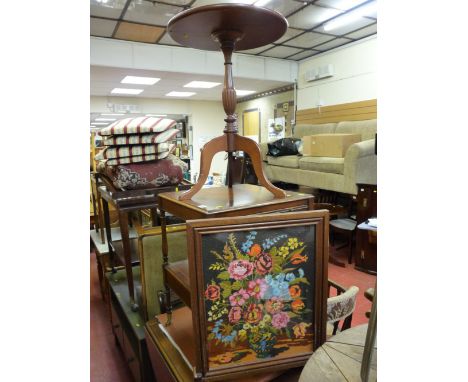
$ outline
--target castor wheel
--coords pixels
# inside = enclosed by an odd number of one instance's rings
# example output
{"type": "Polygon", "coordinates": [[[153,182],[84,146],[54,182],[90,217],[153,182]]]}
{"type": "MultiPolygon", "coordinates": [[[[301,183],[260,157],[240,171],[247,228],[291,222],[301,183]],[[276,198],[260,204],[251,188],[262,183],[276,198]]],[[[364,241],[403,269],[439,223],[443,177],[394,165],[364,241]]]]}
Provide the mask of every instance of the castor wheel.
{"type": "Polygon", "coordinates": [[[138,304],[134,302],[134,303],[131,304],[131,309],[133,312],[137,312],[139,310],[139,306],[138,304]]]}
{"type": "Polygon", "coordinates": [[[166,305],[166,301],[165,292],[161,290],[160,289],[157,293],[160,310],[161,315],[162,314],[166,313],[167,309],[166,305]]]}

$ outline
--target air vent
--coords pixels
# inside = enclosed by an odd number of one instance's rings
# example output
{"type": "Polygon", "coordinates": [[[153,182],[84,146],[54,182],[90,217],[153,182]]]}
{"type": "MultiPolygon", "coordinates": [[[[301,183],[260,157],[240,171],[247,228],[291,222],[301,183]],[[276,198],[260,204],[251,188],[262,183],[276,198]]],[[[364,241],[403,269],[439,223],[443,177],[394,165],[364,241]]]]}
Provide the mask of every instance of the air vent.
{"type": "Polygon", "coordinates": [[[334,75],[334,68],[332,64],[328,64],[319,67],[315,67],[310,69],[305,72],[305,81],[310,82],[326,78],[331,77],[334,75]]]}
{"type": "Polygon", "coordinates": [[[140,112],[139,107],[138,105],[132,105],[118,104],[114,104],[113,107],[113,111],[117,113],[136,113],[140,112]]]}

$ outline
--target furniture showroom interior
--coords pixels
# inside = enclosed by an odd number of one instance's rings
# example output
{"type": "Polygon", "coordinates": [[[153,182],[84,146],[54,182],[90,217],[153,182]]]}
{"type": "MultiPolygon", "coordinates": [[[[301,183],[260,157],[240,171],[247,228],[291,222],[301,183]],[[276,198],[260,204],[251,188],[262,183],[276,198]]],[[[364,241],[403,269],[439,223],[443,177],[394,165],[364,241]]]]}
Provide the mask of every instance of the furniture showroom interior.
{"type": "Polygon", "coordinates": [[[377,0],[252,0],[248,1],[163,0],[90,0],[90,262],[91,382],[139,381],[150,382],[223,381],[377,381],[377,0]]]}

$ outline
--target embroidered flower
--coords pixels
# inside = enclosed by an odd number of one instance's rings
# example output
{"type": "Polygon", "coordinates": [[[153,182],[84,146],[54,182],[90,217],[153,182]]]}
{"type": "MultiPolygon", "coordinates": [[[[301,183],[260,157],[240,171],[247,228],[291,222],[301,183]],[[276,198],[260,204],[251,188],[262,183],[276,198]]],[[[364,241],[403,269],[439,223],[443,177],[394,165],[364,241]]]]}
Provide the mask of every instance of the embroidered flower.
{"type": "Polygon", "coordinates": [[[260,245],[258,244],[253,244],[248,253],[249,256],[254,257],[258,256],[262,251],[262,249],[260,245]]]}
{"type": "Polygon", "coordinates": [[[243,306],[246,302],[250,296],[244,289],[242,289],[228,297],[230,298],[229,299],[231,306],[243,306]]]}
{"type": "Polygon", "coordinates": [[[280,298],[274,297],[273,297],[265,303],[265,308],[268,313],[272,314],[280,312],[284,307],[284,303],[283,302],[280,298]]]}
{"type": "Polygon", "coordinates": [[[220,287],[216,285],[209,285],[206,290],[205,293],[205,297],[210,300],[213,301],[217,300],[219,298],[220,294],[220,287]]]}
{"type": "Polygon", "coordinates": [[[253,265],[249,261],[243,260],[234,260],[229,264],[228,271],[230,275],[230,277],[236,280],[241,280],[252,274],[253,270],[253,265]]]}
{"type": "Polygon", "coordinates": [[[286,327],[290,319],[287,313],[283,312],[279,312],[279,313],[274,314],[272,318],[272,324],[274,328],[280,329],[286,327]]]}
{"type": "Polygon", "coordinates": [[[257,273],[263,275],[269,272],[271,269],[273,265],[272,263],[272,259],[270,255],[266,253],[262,253],[262,254],[258,256],[255,262],[255,266],[257,273]]]}
{"type": "Polygon", "coordinates": [[[293,298],[297,298],[301,296],[301,289],[299,285],[293,285],[289,287],[289,293],[292,299],[293,298]]]}
{"type": "Polygon", "coordinates": [[[304,309],[305,305],[303,301],[301,299],[297,299],[291,303],[291,310],[292,308],[293,312],[298,313],[303,309],[304,309]]]}
{"type": "Polygon", "coordinates": [[[237,323],[242,317],[242,308],[238,306],[233,306],[229,312],[228,316],[230,323],[237,323]]]}
{"type": "Polygon", "coordinates": [[[263,315],[262,309],[262,305],[250,304],[247,308],[246,312],[244,314],[244,320],[251,324],[253,324],[257,323],[262,319],[263,315]]]}
{"type": "Polygon", "coordinates": [[[299,263],[306,262],[308,260],[308,256],[306,255],[303,256],[299,254],[296,254],[292,256],[290,262],[294,265],[301,264],[299,263]]]}
{"type": "Polygon", "coordinates": [[[311,326],[311,323],[309,323],[301,322],[293,327],[293,332],[296,338],[304,338],[308,327],[311,326]]]}
{"type": "Polygon", "coordinates": [[[251,296],[257,299],[259,299],[263,297],[268,287],[267,282],[263,279],[258,279],[250,281],[249,281],[247,289],[247,291],[250,295],[251,296]]]}

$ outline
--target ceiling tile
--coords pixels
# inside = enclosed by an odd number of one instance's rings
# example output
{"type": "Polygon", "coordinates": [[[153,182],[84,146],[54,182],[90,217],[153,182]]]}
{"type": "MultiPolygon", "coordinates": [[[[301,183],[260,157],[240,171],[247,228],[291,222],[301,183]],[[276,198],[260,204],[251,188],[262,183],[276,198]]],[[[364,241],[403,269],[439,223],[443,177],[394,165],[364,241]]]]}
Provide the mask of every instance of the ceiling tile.
{"type": "Polygon", "coordinates": [[[129,7],[123,18],[125,20],[129,21],[142,23],[162,26],[166,26],[169,20],[178,13],[182,11],[183,8],[175,6],[160,4],[155,3],[154,6],[152,3],[144,1],[142,4],[136,4],[133,8],[129,7]]]}
{"type": "Polygon", "coordinates": [[[164,28],[153,26],[144,25],[125,22],[121,22],[119,25],[114,38],[120,39],[141,42],[154,43],[164,32],[164,28]]]}
{"type": "Polygon", "coordinates": [[[321,52],[313,50],[311,50],[309,49],[302,52],[292,56],[288,57],[288,59],[295,60],[300,60],[305,58],[310,57],[321,52]]]}
{"type": "MultiPolygon", "coordinates": [[[[350,33],[356,30],[371,24],[375,23],[375,20],[364,18],[361,17],[345,25],[329,30],[325,31],[327,33],[339,36],[350,33]]],[[[324,26],[320,26],[322,27],[317,28],[317,30],[322,31],[324,31],[324,26]]]]}
{"type": "Polygon", "coordinates": [[[288,56],[292,55],[296,53],[299,53],[302,49],[293,48],[281,46],[276,46],[276,47],[269,50],[261,54],[261,56],[266,56],[280,58],[284,58],[288,56]]]}
{"type": "Polygon", "coordinates": [[[113,2],[105,3],[99,2],[95,0],[90,0],[90,15],[95,16],[111,18],[115,18],[115,19],[119,18],[122,12],[126,2],[126,0],[114,0],[113,2]]]}
{"type": "Polygon", "coordinates": [[[377,33],[377,23],[375,23],[358,31],[348,34],[344,37],[347,37],[355,39],[360,39],[376,33],[377,33]]]}
{"type": "Polygon", "coordinates": [[[90,34],[94,36],[105,37],[111,37],[115,28],[117,21],[107,20],[108,19],[91,18],[90,21],[90,34]]]}
{"type": "Polygon", "coordinates": [[[288,15],[304,6],[305,5],[301,2],[288,0],[287,1],[283,0],[271,0],[271,1],[264,5],[263,7],[275,10],[285,16],[289,16],[288,15]]]}
{"type": "Polygon", "coordinates": [[[336,39],[318,46],[317,46],[313,48],[320,51],[324,51],[329,50],[347,43],[351,41],[350,40],[343,38],[338,38],[336,39]]]}
{"type": "Polygon", "coordinates": [[[173,40],[171,36],[166,32],[162,38],[158,41],[158,44],[162,44],[176,46],[182,46],[174,40],[173,40]]]}
{"type": "Polygon", "coordinates": [[[331,7],[342,10],[347,10],[351,8],[353,8],[369,0],[318,0],[317,4],[331,7]]]}
{"type": "Polygon", "coordinates": [[[252,49],[239,51],[239,53],[254,54],[256,54],[273,47],[275,46],[273,44],[269,44],[264,46],[252,49]]]}
{"type": "Polygon", "coordinates": [[[333,39],[335,37],[312,32],[307,32],[291,40],[284,43],[289,46],[304,48],[310,48],[317,45],[324,43],[333,39]]]}
{"type": "Polygon", "coordinates": [[[288,18],[289,25],[294,28],[310,29],[333,17],[342,12],[338,10],[310,5],[305,8],[297,13],[288,18]]]}
{"type": "Polygon", "coordinates": [[[283,36],[279,39],[274,42],[277,44],[279,44],[284,42],[285,41],[290,39],[303,32],[302,30],[291,28],[289,27],[283,36]]]}

